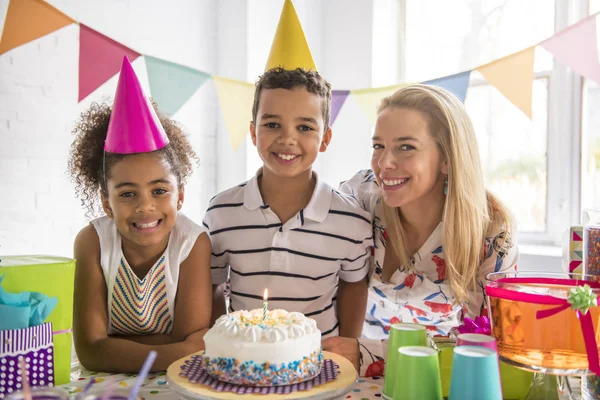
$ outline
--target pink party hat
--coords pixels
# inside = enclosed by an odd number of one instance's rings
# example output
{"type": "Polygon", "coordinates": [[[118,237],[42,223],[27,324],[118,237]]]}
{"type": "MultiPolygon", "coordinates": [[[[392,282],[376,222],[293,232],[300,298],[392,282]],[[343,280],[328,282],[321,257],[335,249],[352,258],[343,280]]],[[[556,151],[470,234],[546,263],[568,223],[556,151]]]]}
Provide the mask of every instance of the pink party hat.
{"type": "Polygon", "coordinates": [[[142,153],[154,151],[164,147],[170,142],[150,102],[143,92],[141,85],[126,55],[123,60],[104,147],[105,152],[123,154],[142,153]]]}

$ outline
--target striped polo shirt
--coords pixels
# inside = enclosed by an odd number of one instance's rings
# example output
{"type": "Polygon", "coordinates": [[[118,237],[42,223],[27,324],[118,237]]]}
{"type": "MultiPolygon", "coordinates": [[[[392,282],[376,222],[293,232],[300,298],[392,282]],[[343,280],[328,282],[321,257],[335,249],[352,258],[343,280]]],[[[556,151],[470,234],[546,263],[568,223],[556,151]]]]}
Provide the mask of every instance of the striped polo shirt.
{"type": "Polygon", "coordinates": [[[262,308],[264,288],[269,291],[268,308],[300,312],[315,319],[324,337],[338,335],[338,323],[336,313],[336,296],[339,278],[347,282],[357,282],[368,274],[371,254],[372,238],[371,216],[361,208],[354,198],[339,192],[320,180],[314,172],[317,181],[309,204],[284,224],[263,200],[257,182],[263,169],[259,169],[255,177],[243,184],[220,193],[211,200],[203,224],[210,232],[212,247],[211,270],[213,284],[217,285],[226,281],[229,267],[231,286],[231,306],[233,310],[262,308]]]}

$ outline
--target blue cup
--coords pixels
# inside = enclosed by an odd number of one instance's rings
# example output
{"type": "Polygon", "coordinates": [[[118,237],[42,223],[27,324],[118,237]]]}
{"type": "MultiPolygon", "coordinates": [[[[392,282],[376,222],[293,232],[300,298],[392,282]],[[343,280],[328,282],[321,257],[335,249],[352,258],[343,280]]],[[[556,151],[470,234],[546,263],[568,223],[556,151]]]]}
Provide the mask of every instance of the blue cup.
{"type": "Polygon", "coordinates": [[[489,348],[470,346],[460,346],[454,348],[452,372],[450,386],[449,400],[502,400],[502,394],[498,358],[497,353],[489,348]]]}

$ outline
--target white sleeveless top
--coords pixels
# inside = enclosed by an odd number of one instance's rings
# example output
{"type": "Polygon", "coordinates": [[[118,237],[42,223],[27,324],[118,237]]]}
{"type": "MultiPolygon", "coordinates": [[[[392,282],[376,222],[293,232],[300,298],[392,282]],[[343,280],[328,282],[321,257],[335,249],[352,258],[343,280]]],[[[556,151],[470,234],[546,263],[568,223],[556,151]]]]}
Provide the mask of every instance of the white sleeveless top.
{"type": "Polygon", "coordinates": [[[178,211],[176,223],[170,234],[168,245],[164,253],[148,272],[143,279],[139,279],[129,266],[122,252],[121,237],[113,220],[105,216],[92,221],[100,240],[100,261],[107,287],[108,334],[131,334],[136,335],[161,333],[166,334],[170,332],[173,324],[174,308],[177,291],[180,265],[185,261],[198,237],[206,229],[192,221],[182,213],[178,211]]]}

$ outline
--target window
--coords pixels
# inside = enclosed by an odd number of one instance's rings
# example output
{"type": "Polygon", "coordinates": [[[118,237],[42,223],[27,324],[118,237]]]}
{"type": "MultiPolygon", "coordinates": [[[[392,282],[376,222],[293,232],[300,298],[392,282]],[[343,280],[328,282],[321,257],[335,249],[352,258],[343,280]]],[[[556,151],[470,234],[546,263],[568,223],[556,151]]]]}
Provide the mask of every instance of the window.
{"type": "Polygon", "coordinates": [[[596,208],[600,207],[600,88],[597,83],[585,78],[583,94],[583,108],[582,112],[583,116],[582,137],[582,179],[581,183],[582,203],[582,208],[596,208]]]}
{"type": "MultiPolygon", "coordinates": [[[[581,202],[582,208],[600,208],[600,88],[597,83],[589,79],[584,79],[582,105],[582,138],[581,193],[581,202]]],[[[589,15],[600,12],[600,0],[590,0],[589,5],[589,15]]]]}
{"type": "Polygon", "coordinates": [[[546,164],[547,136],[548,78],[539,78],[534,81],[533,90],[533,120],[528,118],[493,87],[485,83],[470,86],[466,106],[476,128],[487,188],[499,196],[514,214],[520,231],[533,232],[545,232],[547,212],[547,171],[546,164]]]}
{"type": "MultiPolygon", "coordinates": [[[[579,156],[578,93],[581,93],[577,75],[564,66],[554,62],[553,55],[537,46],[535,56],[533,94],[533,116],[531,120],[476,72],[472,73],[466,101],[466,106],[476,128],[487,188],[499,196],[516,216],[521,242],[555,245],[560,243],[563,231],[571,224],[579,221],[579,184],[572,185],[579,180],[579,156]]],[[[468,70],[534,45],[584,17],[588,10],[586,1],[510,0],[463,0],[450,2],[411,0],[398,0],[406,5],[404,71],[403,81],[424,81],[468,70]]],[[[589,156],[589,177],[600,180],[600,112],[596,111],[600,108],[600,92],[595,84],[589,82],[585,87],[588,100],[587,127],[591,141],[598,143],[594,147],[590,146],[590,154],[596,154],[597,160],[589,156]]],[[[586,195],[600,205],[600,190],[590,183],[586,195]]],[[[590,0],[600,8],[600,0],[590,0]]]]}

